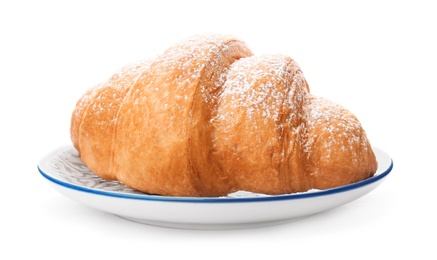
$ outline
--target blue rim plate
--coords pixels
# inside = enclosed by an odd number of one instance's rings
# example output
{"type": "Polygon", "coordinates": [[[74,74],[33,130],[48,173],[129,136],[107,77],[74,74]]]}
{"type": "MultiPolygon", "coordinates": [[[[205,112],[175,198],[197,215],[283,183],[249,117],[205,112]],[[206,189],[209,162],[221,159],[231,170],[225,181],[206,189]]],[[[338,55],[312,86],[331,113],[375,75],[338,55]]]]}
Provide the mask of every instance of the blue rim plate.
{"type": "Polygon", "coordinates": [[[240,227],[248,224],[253,225],[273,223],[305,217],[345,204],[363,196],[375,188],[389,175],[393,167],[393,161],[387,153],[376,147],[374,149],[378,162],[378,170],[374,176],[362,181],[340,187],[324,190],[315,190],[307,192],[271,196],[246,192],[237,192],[225,197],[178,197],[151,195],[133,190],[116,181],[106,181],[93,174],[81,160],[76,150],[71,146],[65,146],[55,150],[41,159],[38,165],[38,172],[57,190],[67,197],[103,211],[136,221],[149,224],[164,226],[188,228],[207,228],[240,227]],[[270,213],[265,212],[270,209],[270,213]]]}

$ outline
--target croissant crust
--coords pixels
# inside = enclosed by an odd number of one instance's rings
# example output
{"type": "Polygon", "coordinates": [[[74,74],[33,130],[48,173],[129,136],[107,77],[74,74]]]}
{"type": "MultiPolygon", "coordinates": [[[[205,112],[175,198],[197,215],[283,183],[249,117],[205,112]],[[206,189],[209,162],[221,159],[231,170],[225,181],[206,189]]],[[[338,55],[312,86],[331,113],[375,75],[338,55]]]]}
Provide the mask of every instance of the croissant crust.
{"type": "Polygon", "coordinates": [[[240,190],[269,194],[282,194],[306,191],[312,189],[327,189],[356,182],[373,176],[377,168],[376,158],[363,128],[357,118],[345,108],[328,100],[312,94],[300,68],[294,60],[286,55],[254,55],[244,42],[231,36],[223,35],[198,35],[179,42],[155,58],[126,66],[106,81],[90,89],[78,100],[71,119],[71,140],[86,165],[97,175],[107,180],[117,180],[134,189],[148,193],[169,196],[221,196],[240,190]]]}

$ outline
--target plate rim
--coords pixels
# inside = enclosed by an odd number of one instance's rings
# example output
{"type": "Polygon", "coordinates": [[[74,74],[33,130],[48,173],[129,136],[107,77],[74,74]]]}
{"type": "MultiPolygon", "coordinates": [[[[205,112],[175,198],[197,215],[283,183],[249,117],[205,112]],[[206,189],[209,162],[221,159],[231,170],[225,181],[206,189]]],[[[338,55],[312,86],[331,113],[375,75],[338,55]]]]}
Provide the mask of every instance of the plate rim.
{"type": "Polygon", "coordinates": [[[65,188],[87,193],[94,195],[108,196],[123,199],[130,199],[146,201],[171,202],[190,203],[235,203],[258,202],[263,202],[287,200],[293,200],[318,197],[331,195],[356,189],[375,183],[389,175],[392,170],[394,165],[393,160],[386,152],[381,149],[374,147],[377,150],[387,156],[390,160],[389,166],[380,173],[364,180],[357,182],[329,189],[308,192],[274,195],[270,195],[254,197],[193,197],[171,196],[164,196],[147,194],[124,193],[92,188],[75,184],[59,179],[44,171],[44,162],[58,153],[67,149],[74,149],[74,146],[64,146],[48,154],[36,165],[39,172],[43,177],[52,182],[65,188]]]}

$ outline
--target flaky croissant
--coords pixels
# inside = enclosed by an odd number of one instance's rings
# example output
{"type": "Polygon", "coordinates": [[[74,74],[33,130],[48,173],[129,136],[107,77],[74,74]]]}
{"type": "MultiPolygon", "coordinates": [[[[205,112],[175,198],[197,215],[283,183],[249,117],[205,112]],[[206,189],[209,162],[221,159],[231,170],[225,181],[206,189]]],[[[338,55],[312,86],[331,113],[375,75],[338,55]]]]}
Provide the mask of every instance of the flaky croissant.
{"type": "Polygon", "coordinates": [[[311,189],[326,189],[356,182],[372,176],[377,168],[376,159],[365,132],[356,117],[344,108],[325,99],[312,95],[300,68],[293,59],[285,55],[266,55],[254,56],[245,43],[233,37],[221,35],[198,35],[178,43],[154,59],[141,62],[125,67],[107,81],[87,91],[78,101],[72,115],[71,128],[71,139],[85,164],[97,175],[108,180],[118,180],[131,188],[151,194],[171,196],[220,196],[240,190],[269,194],[281,194],[307,191],[311,189]]]}

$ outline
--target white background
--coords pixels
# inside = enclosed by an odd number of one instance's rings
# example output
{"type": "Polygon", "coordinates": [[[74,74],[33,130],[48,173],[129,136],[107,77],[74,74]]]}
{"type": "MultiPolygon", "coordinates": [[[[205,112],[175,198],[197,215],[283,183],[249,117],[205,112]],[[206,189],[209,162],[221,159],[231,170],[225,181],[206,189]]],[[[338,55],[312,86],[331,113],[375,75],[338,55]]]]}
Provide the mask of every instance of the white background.
{"type": "Polygon", "coordinates": [[[309,1],[231,1],[160,1],[156,3],[139,3],[131,1],[72,1],[68,3],[59,1],[0,1],[0,107],[1,119],[0,138],[1,164],[0,215],[1,259],[17,259],[26,256],[49,259],[143,259],[154,257],[171,259],[185,257],[192,259],[333,259],[393,259],[403,256],[407,259],[436,259],[436,167],[436,121],[437,53],[437,10],[431,1],[309,1]],[[135,223],[89,208],[62,196],[50,187],[36,169],[37,163],[43,156],[62,145],[70,144],[69,133],[70,116],[76,102],[85,90],[106,79],[127,63],[157,55],[176,42],[191,35],[206,32],[232,34],[244,40],[256,54],[271,53],[284,53],[293,57],[300,65],[314,94],[326,97],[341,104],[353,112],[361,121],[372,144],[388,152],[394,160],[394,169],[387,179],[374,191],[362,198],[344,206],[297,222],[265,228],[219,231],[198,231],[162,228],[135,223]]]}

